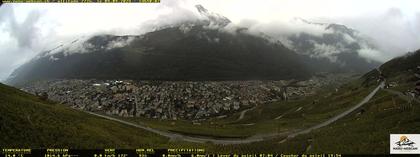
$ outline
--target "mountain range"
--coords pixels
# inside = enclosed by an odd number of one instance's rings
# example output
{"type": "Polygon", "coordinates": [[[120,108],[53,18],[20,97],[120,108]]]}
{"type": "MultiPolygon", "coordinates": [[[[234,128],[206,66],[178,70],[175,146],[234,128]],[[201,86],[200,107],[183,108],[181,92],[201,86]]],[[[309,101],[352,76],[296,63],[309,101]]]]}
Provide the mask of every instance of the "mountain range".
{"type": "Polygon", "coordinates": [[[288,37],[293,46],[286,46],[280,42],[274,42],[265,35],[255,35],[249,32],[247,28],[239,27],[229,31],[223,29],[232,24],[229,19],[216,13],[210,12],[201,5],[197,5],[196,8],[201,17],[195,20],[188,21],[175,25],[162,27],[154,31],[140,35],[123,36],[109,35],[100,35],[80,38],[70,43],[44,52],[15,70],[7,80],[8,84],[20,84],[30,81],[46,79],[63,79],[68,78],[93,79],[117,79],[172,80],[267,80],[290,79],[305,79],[318,72],[365,72],[375,67],[379,64],[359,56],[357,51],[361,49],[363,40],[356,37],[355,31],[342,25],[332,24],[326,25],[325,29],[332,30],[331,33],[318,36],[305,33],[296,34],[288,37]],[[347,40],[348,36],[355,40],[349,43],[347,40]]]}
{"type": "Polygon", "coordinates": [[[316,35],[304,32],[294,34],[288,37],[291,42],[291,49],[300,54],[308,56],[310,57],[305,59],[304,63],[313,66],[306,66],[313,71],[341,72],[346,71],[361,72],[365,72],[380,65],[380,63],[375,61],[366,59],[359,55],[359,52],[365,49],[378,49],[356,30],[352,29],[340,24],[318,23],[311,22],[301,18],[295,18],[295,22],[310,26],[313,25],[325,29],[326,34],[316,35]]]}

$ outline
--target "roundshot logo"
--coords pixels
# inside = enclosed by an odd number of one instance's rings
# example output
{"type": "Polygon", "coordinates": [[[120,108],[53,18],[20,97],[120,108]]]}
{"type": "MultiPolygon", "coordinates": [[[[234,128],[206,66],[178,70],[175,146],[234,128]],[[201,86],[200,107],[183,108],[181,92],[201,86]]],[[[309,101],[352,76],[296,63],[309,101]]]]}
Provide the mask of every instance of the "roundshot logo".
{"type": "Polygon", "coordinates": [[[420,142],[420,134],[391,134],[390,137],[390,153],[393,154],[420,154],[420,151],[417,144],[415,143],[420,142]]]}

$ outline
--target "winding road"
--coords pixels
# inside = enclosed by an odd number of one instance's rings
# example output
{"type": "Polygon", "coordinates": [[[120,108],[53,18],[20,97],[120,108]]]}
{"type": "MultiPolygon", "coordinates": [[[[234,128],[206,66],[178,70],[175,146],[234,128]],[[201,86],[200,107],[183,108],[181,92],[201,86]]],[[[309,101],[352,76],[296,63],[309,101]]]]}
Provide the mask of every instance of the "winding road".
{"type": "Polygon", "coordinates": [[[239,118],[234,121],[235,122],[237,122],[243,119],[246,113],[247,112],[251,110],[253,110],[258,106],[254,106],[254,107],[247,109],[246,109],[241,112],[239,117],[237,117],[239,118]]]}
{"type": "MultiPolygon", "coordinates": [[[[376,93],[379,89],[384,87],[384,82],[381,82],[373,91],[360,102],[354,106],[338,115],[334,117],[329,119],[326,121],[306,129],[296,131],[292,131],[279,133],[274,133],[268,134],[256,135],[246,138],[240,139],[226,138],[220,139],[222,138],[198,137],[188,136],[170,132],[163,131],[156,129],[148,127],[142,124],[137,124],[108,116],[87,111],[83,111],[89,114],[103,118],[121,123],[152,132],[171,139],[172,140],[181,140],[190,142],[199,143],[211,142],[215,144],[242,144],[262,141],[266,139],[283,136],[288,136],[283,140],[279,142],[285,142],[285,141],[298,135],[305,134],[311,132],[311,131],[328,125],[349,114],[369,101],[376,93]]],[[[243,111],[240,117],[245,114],[247,111],[243,111]]]]}
{"type": "Polygon", "coordinates": [[[318,129],[322,127],[326,126],[349,114],[359,108],[370,100],[376,93],[379,89],[384,88],[385,84],[384,82],[381,82],[373,91],[360,102],[356,105],[334,117],[324,122],[311,127],[298,132],[293,133],[287,136],[287,138],[282,141],[281,142],[281,143],[289,139],[301,134],[306,134],[312,131],[313,130],[318,129]]]}

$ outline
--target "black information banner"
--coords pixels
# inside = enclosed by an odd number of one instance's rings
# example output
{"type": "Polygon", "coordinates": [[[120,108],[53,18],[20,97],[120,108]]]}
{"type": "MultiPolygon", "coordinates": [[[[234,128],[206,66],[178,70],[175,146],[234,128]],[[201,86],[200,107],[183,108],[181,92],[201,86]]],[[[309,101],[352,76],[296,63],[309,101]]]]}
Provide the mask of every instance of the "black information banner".
{"type": "MultiPolygon", "coordinates": [[[[335,157],[358,156],[375,156],[379,157],[386,156],[408,156],[406,155],[373,155],[361,154],[353,155],[331,154],[291,154],[271,153],[249,154],[208,154],[202,149],[3,149],[0,153],[0,157],[335,157]]],[[[414,154],[413,154],[413,156],[419,156],[414,154]]]]}

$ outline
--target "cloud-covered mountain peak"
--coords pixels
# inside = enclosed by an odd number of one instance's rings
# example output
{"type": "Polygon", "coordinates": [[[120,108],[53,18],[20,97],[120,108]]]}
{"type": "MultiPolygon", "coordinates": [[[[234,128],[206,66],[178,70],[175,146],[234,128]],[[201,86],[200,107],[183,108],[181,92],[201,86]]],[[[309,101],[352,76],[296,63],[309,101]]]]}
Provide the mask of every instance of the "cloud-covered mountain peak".
{"type": "MultiPolygon", "coordinates": [[[[325,62],[325,67],[334,67],[341,66],[356,71],[362,71],[362,69],[368,69],[374,67],[379,64],[366,58],[373,53],[378,53],[378,51],[374,45],[370,43],[369,39],[362,35],[356,30],[341,24],[331,23],[312,22],[312,21],[297,17],[293,19],[293,23],[304,28],[319,28],[317,29],[305,29],[289,36],[288,39],[290,41],[289,48],[300,54],[308,56],[314,60],[317,60],[317,64],[321,62],[325,62]]],[[[306,62],[312,62],[311,60],[306,62]]]]}
{"type": "Polygon", "coordinates": [[[329,24],[326,28],[327,30],[330,29],[336,32],[338,32],[350,35],[350,36],[355,37],[355,35],[358,31],[355,30],[348,27],[344,25],[332,23],[333,24],[329,24]]]}
{"type": "Polygon", "coordinates": [[[323,23],[310,21],[300,17],[294,17],[292,20],[293,22],[298,23],[300,22],[301,23],[315,25],[328,25],[327,23],[323,23]]]}
{"type": "Polygon", "coordinates": [[[197,10],[200,14],[202,17],[206,18],[207,21],[211,23],[208,24],[213,25],[224,26],[228,25],[231,21],[227,18],[219,14],[215,13],[209,11],[201,5],[195,5],[195,6],[197,10]]]}

